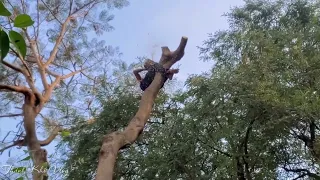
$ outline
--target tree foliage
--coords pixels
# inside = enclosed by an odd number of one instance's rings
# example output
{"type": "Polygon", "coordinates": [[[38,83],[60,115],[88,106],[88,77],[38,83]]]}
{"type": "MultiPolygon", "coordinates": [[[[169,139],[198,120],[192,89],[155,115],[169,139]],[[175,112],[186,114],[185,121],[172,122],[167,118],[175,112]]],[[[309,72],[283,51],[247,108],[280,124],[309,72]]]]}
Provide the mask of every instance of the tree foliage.
{"type": "MultiPolygon", "coordinates": [[[[0,88],[0,118],[17,118],[22,122],[17,125],[18,129],[14,139],[3,141],[1,153],[14,146],[27,146],[34,166],[40,168],[47,163],[47,151],[40,146],[45,146],[51,143],[57,135],[66,136],[70,134],[71,123],[76,119],[91,119],[94,113],[100,106],[97,94],[102,94],[96,89],[103,84],[114,84],[110,70],[115,66],[111,63],[119,59],[120,54],[119,49],[106,44],[101,35],[113,29],[109,22],[115,17],[110,13],[113,8],[121,8],[128,5],[128,1],[124,0],[72,0],[68,1],[54,0],[20,1],[14,0],[0,2],[0,35],[1,39],[0,88]],[[37,131],[46,132],[47,139],[41,140],[37,131]]],[[[38,179],[47,175],[44,173],[33,171],[33,178],[38,179]]]]}

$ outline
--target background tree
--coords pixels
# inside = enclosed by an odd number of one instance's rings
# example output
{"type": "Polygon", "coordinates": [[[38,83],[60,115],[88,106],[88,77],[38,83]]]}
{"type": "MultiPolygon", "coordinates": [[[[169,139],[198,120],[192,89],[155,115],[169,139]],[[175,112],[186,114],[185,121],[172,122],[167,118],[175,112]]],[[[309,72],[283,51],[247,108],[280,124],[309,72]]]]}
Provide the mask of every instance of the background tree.
{"type": "MultiPolygon", "coordinates": [[[[2,114],[1,117],[14,117],[21,118],[24,129],[18,131],[19,139],[14,139],[11,146],[27,146],[35,168],[39,170],[47,161],[47,155],[46,150],[40,147],[48,144],[61,132],[68,135],[65,130],[69,128],[72,121],[80,116],[84,118],[90,117],[98,103],[93,97],[95,93],[95,88],[101,84],[103,79],[107,78],[107,82],[111,82],[108,71],[110,62],[119,55],[118,49],[105,44],[105,42],[96,38],[89,38],[92,31],[101,36],[104,32],[114,29],[109,23],[114,17],[108,13],[111,8],[121,8],[129,3],[125,0],[87,1],[73,0],[67,1],[53,0],[40,0],[28,2],[24,1],[11,1],[4,1],[4,5],[10,14],[0,19],[1,31],[9,34],[13,29],[22,35],[20,39],[10,37],[11,45],[17,46],[10,46],[9,53],[6,57],[2,56],[0,77],[1,102],[0,113],[9,112],[9,114],[2,114]],[[30,27],[18,29],[14,21],[22,14],[29,14],[33,22],[30,27]],[[39,124],[45,124],[45,131],[50,132],[47,139],[39,141],[36,131],[39,124]],[[20,45],[23,41],[26,45],[20,45]]],[[[46,172],[33,171],[33,179],[40,179],[47,176],[46,172]]],[[[1,46],[1,52],[3,53],[3,46],[1,46]]],[[[5,42],[1,37],[1,43],[5,42]]]]}

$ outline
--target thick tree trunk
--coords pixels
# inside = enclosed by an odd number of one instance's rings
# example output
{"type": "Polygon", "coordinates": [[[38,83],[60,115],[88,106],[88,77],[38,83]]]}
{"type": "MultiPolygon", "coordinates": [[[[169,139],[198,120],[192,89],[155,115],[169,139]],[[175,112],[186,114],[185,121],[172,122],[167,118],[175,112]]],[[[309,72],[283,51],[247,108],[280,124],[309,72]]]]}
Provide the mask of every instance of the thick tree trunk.
{"type": "Polygon", "coordinates": [[[31,167],[33,178],[33,180],[44,180],[48,179],[47,172],[46,163],[47,165],[47,154],[46,150],[41,148],[41,144],[37,138],[35,124],[35,119],[39,112],[39,107],[37,107],[38,103],[35,95],[25,95],[25,103],[23,106],[23,111],[24,119],[23,117],[25,132],[26,130],[26,135],[25,139],[31,158],[33,162],[33,166],[31,167]]]}
{"type": "MultiPolygon", "coordinates": [[[[97,171],[96,180],[112,180],[114,168],[116,161],[118,151],[125,146],[132,144],[142,132],[145,125],[150,115],[154,101],[161,87],[162,83],[162,77],[160,73],[156,73],[156,76],[151,84],[144,92],[141,99],[139,108],[136,114],[129,123],[125,130],[121,132],[117,131],[105,136],[102,145],[99,156],[99,161],[97,171]]],[[[179,47],[175,51],[171,52],[168,47],[162,47],[162,56],[160,60],[160,64],[165,68],[169,69],[172,65],[178,61],[183,57],[185,48],[187,43],[187,37],[182,37],[179,47]]]]}

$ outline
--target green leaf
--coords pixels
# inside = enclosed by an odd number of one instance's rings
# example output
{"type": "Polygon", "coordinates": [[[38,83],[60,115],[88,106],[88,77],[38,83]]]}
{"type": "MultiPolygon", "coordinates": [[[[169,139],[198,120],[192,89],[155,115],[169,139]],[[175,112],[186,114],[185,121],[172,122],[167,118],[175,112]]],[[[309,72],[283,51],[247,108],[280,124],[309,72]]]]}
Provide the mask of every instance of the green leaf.
{"type": "Polygon", "coordinates": [[[0,1],[0,16],[11,16],[11,13],[5,8],[4,4],[0,1]]]}
{"type": "Polygon", "coordinates": [[[65,130],[61,132],[61,135],[62,137],[66,137],[70,136],[71,132],[70,134],[70,131],[65,130]]]}
{"type": "Polygon", "coordinates": [[[17,180],[24,180],[24,178],[22,176],[16,179],[17,180]]]}
{"type": "Polygon", "coordinates": [[[49,167],[50,167],[48,162],[44,162],[42,165],[42,166],[41,170],[42,168],[49,169],[49,167]]]}
{"type": "Polygon", "coordinates": [[[31,156],[27,156],[27,157],[19,161],[19,162],[23,161],[27,161],[31,159],[31,156]]]}
{"type": "Polygon", "coordinates": [[[29,15],[25,14],[21,14],[17,16],[14,21],[14,27],[24,28],[30,26],[34,24],[34,22],[29,15]]]}
{"type": "Polygon", "coordinates": [[[1,60],[3,60],[5,58],[9,51],[9,38],[6,32],[4,31],[0,31],[0,46],[1,56],[1,60]]]}
{"type": "Polygon", "coordinates": [[[26,167],[16,167],[18,168],[13,168],[12,171],[13,172],[17,173],[21,173],[26,172],[26,167]]]}
{"type": "Polygon", "coordinates": [[[21,34],[18,33],[14,31],[9,31],[9,36],[12,44],[14,44],[14,45],[18,50],[22,57],[25,58],[26,54],[26,44],[24,39],[21,34]]]}
{"type": "Polygon", "coordinates": [[[22,150],[26,153],[30,152],[27,150],[26,150],[22,150]]]}

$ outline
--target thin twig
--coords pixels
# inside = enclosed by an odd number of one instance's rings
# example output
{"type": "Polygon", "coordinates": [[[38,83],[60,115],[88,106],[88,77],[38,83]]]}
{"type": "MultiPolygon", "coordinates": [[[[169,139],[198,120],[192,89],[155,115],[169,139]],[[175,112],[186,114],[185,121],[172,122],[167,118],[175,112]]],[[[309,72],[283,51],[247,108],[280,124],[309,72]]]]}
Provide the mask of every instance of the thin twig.
{"type": "Polygon", "coordinates": [[[21,113],[17,114],[10,114],[4,115],[0,115],[0,118],[12,117],[23,116],[23,114],[21,113]]]}

